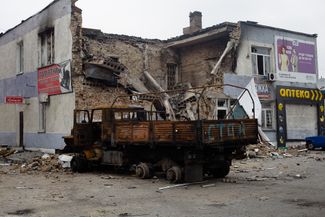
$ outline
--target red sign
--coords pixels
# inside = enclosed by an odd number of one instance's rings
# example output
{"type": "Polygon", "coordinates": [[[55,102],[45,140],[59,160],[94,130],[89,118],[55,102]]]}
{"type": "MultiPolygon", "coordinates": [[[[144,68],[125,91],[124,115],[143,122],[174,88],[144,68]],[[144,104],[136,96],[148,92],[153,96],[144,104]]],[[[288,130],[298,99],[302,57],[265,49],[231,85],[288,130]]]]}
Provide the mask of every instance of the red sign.
{"type": "Polygon", "coordinates": [[[46,93],[49,95],[61,94],[60,83],[60,78],[61,66],[57,64],[56,64],[41,68],[38,69],[38,92],[41,93],[46,93]]]}
{"type": "Polygon", "coordinates": [[[63,93],[72,92],[71,77],[71,66],[70,61],[66,61],[64,62],[59,64],[55,64],[44,67],[38,69],[38,93],[45,93],[50,96],[51,95],[61,94],[63,93]]]}
{"type": "Polygon", "coordinates": [[[19,96],[6,96],[5,99],[6,104],[23,104],[23,97],[19,96]]]}

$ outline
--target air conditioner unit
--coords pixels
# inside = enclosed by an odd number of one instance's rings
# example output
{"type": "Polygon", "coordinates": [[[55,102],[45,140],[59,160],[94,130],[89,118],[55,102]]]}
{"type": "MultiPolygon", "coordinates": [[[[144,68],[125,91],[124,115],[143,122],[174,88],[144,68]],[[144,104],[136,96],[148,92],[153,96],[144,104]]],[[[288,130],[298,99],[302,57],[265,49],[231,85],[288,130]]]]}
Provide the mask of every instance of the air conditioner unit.
{"type": "Polygon", "coordinates": [[[277,79],[276,74],[274,73],[268,73],[268,80],[271,81],[276,81],[277,79]]]}

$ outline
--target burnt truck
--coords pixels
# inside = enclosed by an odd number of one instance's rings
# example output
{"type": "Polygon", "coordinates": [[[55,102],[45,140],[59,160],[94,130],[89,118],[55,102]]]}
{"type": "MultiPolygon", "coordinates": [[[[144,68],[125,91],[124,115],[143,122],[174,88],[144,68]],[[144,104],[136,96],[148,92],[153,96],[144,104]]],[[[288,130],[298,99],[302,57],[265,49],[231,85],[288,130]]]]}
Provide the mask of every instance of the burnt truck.
{"type": "Polygon", "coordinates": [[[90,109],[74,111],[74,125],[70,136],[65,136],[66,151],[74,154],[70,165],[73,171],[82,172],[90,164],[98,164],[134,168],[137,176],[141,178],[150,178],[156,173],[162,173],[171,183],[201,181],[206,174],[219,178],[224,177],[229,173],[232,160],[236,154],[241,153],[247,144],[257,143],[258,135],[258,129],[257,120],[248,118],[240,119],[207,120],[203,119],[193,120],[168,120],[167,116],[157,111],[148,111],[140,106],[103,106],[90,109]]]}

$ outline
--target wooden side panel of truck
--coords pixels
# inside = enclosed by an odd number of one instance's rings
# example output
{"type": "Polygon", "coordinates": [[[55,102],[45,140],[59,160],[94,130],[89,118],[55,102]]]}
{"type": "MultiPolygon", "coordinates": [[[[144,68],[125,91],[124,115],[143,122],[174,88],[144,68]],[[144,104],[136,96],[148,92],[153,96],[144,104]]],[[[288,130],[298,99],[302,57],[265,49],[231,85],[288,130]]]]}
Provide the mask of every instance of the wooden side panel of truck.
{"type": "Polygon", "coordinates": [[[245,143],[256,143],[257,133],[257,124],[255,119],[241,119],[243,120],[201,121],[143,121],[139,122],[133,121],[117,121],[110,127],[108,126],[104,127],[105,132],[102,136],[116,145],[121,144],[137,144],[148,145],[152,144],[159,145],[172,145],[170,146],[190,145],[194,146],[198,144],[214,146],[212,145],[231,144],[235,144],[240,142],[245,143]]]}

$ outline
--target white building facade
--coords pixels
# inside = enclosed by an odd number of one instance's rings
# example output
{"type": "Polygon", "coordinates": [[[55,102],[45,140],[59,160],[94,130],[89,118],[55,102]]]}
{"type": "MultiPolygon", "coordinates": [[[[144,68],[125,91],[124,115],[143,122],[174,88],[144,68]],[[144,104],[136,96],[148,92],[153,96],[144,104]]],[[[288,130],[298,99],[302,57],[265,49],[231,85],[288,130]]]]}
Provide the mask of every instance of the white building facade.
{"type": "Polygon", "coordinates": [[[71,28],[72,1],[68,0],[61,0],[53,2],[40,12],[29,18],[0,36],[0,140],[0,144],[10,145],[14,146],[18,144],[28,147],[39,148],[37,147],[54,149],[64,147],[64,142],[62,136],[66,135],[71,130],[73,123],[73,111],[75,104],[75,97],[71,87],[71,74],[72,46],[73,42],[71,28]]]}
{"type": "Polygon", "coordinates": [[[239,22],[241,33],[241,37],[238,52],[236,74],[241,75],[252,76],[255,81],[257,93],[262,105],[261,122],[261,127],[264,133],[269,137],[270,141],[280,147],[295,145],[301,143],[306,136],[324,135],[324,103],[323,96],[320,91],[316,88],[316,84],[318,77],[317,54],[317,34],[308,34],[260,25],[255,22],[247,22],[239,22]]]}

